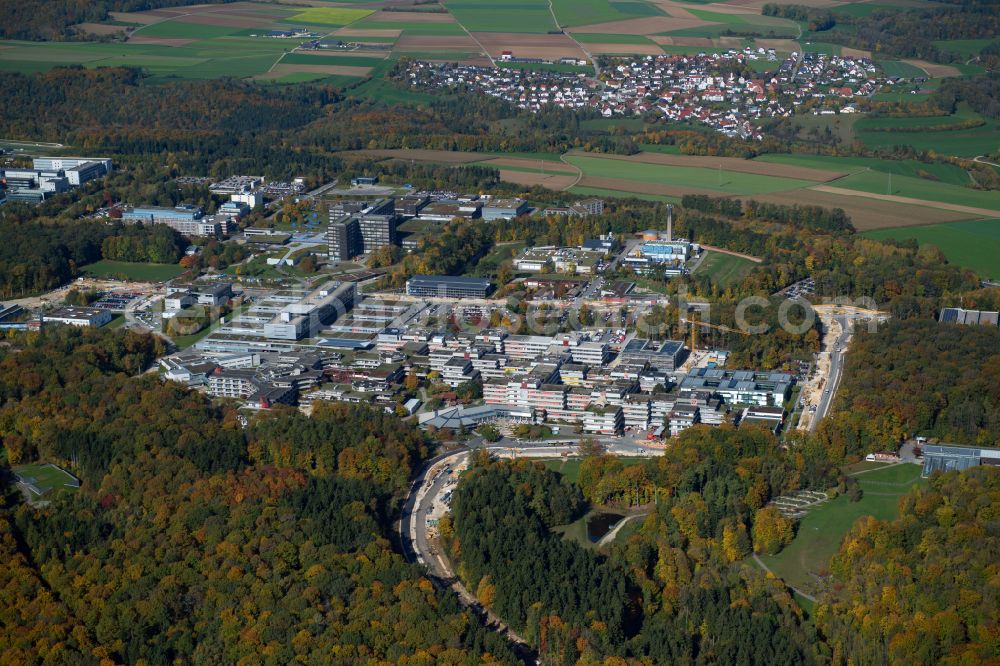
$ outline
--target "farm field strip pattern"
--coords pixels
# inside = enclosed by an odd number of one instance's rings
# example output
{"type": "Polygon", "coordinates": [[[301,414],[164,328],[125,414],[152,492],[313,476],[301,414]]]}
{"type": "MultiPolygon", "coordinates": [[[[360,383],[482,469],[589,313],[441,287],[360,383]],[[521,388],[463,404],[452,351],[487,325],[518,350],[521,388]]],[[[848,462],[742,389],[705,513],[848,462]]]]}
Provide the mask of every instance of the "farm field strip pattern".
{"type": "Polygon", "coordinates": [[[818,185],[808,189],[843,196],[869,198],[882,201],[904,204],[923,206],[978,216],[989,217],[997,215],[1000,209],[988,209],[916,198],[885,194],[880,194],[825,185],[818,185]]]}

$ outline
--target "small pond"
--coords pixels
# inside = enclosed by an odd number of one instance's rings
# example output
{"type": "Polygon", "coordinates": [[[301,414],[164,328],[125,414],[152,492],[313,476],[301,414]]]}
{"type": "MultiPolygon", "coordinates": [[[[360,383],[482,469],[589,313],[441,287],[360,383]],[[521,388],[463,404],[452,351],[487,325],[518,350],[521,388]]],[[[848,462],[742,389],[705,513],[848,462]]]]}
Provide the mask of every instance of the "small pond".
{"type": "Polygon", "coordinates": [[[588,539],[592,542],[597,542],[604,536],[620,521],[625,517],[623,515],[614,513],[596,513],[587,520],[587,533],[588,539]]]}

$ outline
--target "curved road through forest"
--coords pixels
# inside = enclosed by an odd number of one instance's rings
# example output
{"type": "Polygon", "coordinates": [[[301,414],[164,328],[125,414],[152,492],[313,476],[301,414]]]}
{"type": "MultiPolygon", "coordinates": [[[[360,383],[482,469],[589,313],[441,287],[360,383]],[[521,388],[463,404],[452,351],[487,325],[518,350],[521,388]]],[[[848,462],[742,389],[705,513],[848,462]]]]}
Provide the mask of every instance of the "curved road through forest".
{"type": "MultiPolygon", "coordinates": [[[[488,628],[505,637],[518,657],[529,664],[537,664],[537,656],[533,648],[489,609],[483,606],[456,576],[449,561],[429,539],[426,517],[431,506],[438,501],[450,475],[441,471],[445,463],[453,467],[467,459],[473,449],[462,448],[436,456],[425,463],[411,485],[402,507],[399,529],[402,552],[407,561],[425,566],[430,580],[438,587],[452,589],[462,606],[474,612],[488,628]]],[[[646,450],[641,443],[630,443],[616,438],[600,439],[610,453],[652,457],[662,454],[659,450],[646,450]]],[[[540,457],[557,457],[577,452],[575,443],[553,446],[519,446],[519,450],[540,457]]],[[[510,445],[488,445],[485,449],[495,452],[510,452],[510,445]]]]}

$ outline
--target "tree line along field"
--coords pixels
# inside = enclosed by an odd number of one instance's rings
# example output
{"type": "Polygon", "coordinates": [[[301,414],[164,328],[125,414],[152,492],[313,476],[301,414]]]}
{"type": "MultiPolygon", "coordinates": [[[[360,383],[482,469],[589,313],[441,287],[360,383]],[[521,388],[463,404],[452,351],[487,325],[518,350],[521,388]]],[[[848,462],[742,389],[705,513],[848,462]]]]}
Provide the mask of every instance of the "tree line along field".
{"type": "Polygon", "coordinates": [[[933,245],[942,251],[951,263],[973,269],[981,276],[988,279],[1000,279],[1000,218],[979,220],[910,227],[904,227],[867,231],[862,235],[877,240],[901,240],[914,239],[921,245],[933,245]]]}

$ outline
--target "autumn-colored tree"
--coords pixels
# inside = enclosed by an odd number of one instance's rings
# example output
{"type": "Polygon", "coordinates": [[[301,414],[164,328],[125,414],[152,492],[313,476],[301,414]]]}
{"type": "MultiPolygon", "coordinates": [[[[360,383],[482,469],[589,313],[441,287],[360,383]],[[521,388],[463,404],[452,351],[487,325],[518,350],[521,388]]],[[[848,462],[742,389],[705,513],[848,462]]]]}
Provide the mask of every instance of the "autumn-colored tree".
{"type": "Polygon", "coordinates": [[[772,555],[778,552],[792,541],[794,537],[794,522],[790,519],[783,516],[775,506],[767,506],[755,512],[752,526],[753,548],[755,553],[772,555]]]}

